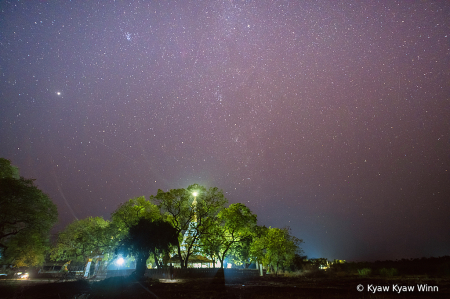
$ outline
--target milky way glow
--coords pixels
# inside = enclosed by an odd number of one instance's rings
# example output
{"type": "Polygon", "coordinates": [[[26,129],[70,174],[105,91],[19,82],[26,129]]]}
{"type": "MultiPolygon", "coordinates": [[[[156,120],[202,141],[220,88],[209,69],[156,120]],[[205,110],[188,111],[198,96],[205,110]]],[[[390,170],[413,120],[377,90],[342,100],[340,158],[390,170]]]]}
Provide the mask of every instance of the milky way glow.
{"type": "Polygon", "coordinates": [[[158,189],[184,188],[194,183],[223,190],[230,203],[242,202],[258,215],[258,224],[275,227],[291,226],[293,235],[306,241],[303,247],[307,256],[355,260],[389,259],[448,255],[450,248],[448,217],[450,210],[450,50],[449,33],[450,5],[445,1],[249,1],[49,1],[3,2],[0,21],[1,50],[0,156],[11,160],[25,178],[36,178],[36,183],[58,205],[60,221],[54,231],[60,230],[76,218],[102,216],[108,219],[119,204],[133,197],[155,195],[158,189]]]}

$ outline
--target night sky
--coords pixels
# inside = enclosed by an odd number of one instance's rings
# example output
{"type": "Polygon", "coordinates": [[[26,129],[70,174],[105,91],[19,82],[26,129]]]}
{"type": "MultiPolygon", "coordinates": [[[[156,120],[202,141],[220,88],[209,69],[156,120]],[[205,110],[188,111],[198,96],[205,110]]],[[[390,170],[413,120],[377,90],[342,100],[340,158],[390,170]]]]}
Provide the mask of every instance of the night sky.
{"type": "Polygon", "coordinates": [[[257,214],[259,224],[274,227],[290,226],[294,235],[304,240],[303,248],[307,256],[359,260],[392,259],[450,255],[450,3],[446,1],[240,1],[198,1],[0,1],[0,157],[10,159],[24,177],[36,179],[36,183],[58,206],[60,220],[53,232],[60,230],[73,220],[93,216],[109,217],[119,204],[133,197],[155,195],[158,189],[184,188],[193,183],[222,189],[230,203],[242,202],[257,214]]]}

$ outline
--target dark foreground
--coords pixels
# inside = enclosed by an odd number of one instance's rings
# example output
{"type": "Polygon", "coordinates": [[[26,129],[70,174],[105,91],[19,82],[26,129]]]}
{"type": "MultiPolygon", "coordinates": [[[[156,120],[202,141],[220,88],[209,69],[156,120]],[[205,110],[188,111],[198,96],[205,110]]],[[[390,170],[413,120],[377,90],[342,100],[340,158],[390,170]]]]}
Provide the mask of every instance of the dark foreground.
{"type": "Polygon", "coordinates": [[[173,280],[148,280],[138,281],[130,277],[114,277],[98,282],[90,282],[82,280],[65,282],[53,282],[34,280],[25,281],[7,280],[0,280],[0,298],[53,298],[57,299],[70,298],[88,299],[99,298],[247,298],[385,298],[450,298],[450,278],[430,278],[422,276],[395,278],[361,278],[356,276],[296,277],[275,277],[267,276],[242,280],[217,278],[173,280]],[[427,286],[428,290],[418,291],[418,286],[427,286]],[[357,289],[359,284],[363,289],[360,293],[357,289]],[[410,290],[401,290],[407,286],[410,290]],[[385,289],[378,291],[378,287],[385,289]]]}

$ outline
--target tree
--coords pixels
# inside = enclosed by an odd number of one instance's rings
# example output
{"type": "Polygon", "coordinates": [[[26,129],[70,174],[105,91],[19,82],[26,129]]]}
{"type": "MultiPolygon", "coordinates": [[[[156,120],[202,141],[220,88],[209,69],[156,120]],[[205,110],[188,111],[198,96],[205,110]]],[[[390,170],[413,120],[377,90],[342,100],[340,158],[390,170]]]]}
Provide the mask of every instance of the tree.
{"type": "Polygon", "coordinates": [[[269,228],[268,228],[264,226],[256,226],[254,230],[253,231],[252,242],[250,246],[250,255],[254,261],[262,265],[263,265],[263,260],[266,253],[266,246],[265,239],[267,235],[269,228]]]}
{"type": "Polygon", "coordinates": [[[57,220],[58,215],[56,205],[51,201],[49,197],[34,185],[34,180],[19,177],[17,168],[11,165],[9,160],[0,158],[0,257],[4,263],[9,262],[17,266],[35,266],[43,263],[45,251],[48,247],[49,232],[51,228],[57,220]]]}
{"type": "Polygon", "coordinates": [[[112,222],[111,220],[113,226],[116,230],[115,243],[114,247],[117,247],[122,239],[124,239],[128,234],[130,228],[134,226],[142,219],[148,219],[152,221],[156,220],[161,219],[161,215],[159,210],[157,206],[152,203],[143,196],[133,198],[119,205],[119,207],[111,214],[112,222]]]}
{"type": "Polygon", "coordinates": [[[297,271],[299,271],[303,270],[306,265],[309,264],[307,256],[301,256],[300,254],[296,253],[289,267],[291,272],[297,271]]]}
{"type": "Polygon", "coordinates": [[[8,244],[8,248],[6,251],[6,256],[10,258],[5,261],[11,261],[15,267],[21,267],[38,266],[43,264],[45,260],[46,253],[49,248],[49,243],[48,236],[43,236],[38,233],[30,233],[26,234],[18,234],[16,237],[12,238],[8,244]]]}
{"type": "Polygon", "coordinates": [[[154,202],[156,202],[158,207],[166,220],[171,223],[176,230],[178,235],[177,251],[180,262],[181,268],[187,268],[189,257],[193,254],[199,251],[199,241],[201,236],[208,233],[214,224],[215,218],[220,210],[223,209],[227,201],[222,191],[215,187],[207,189],[197,184],[194,184],[185,189],[173,189],[166,192],[158,190],[157,195],[149,197],[154,202]]]}
{"type": "Polygon", "coordinates": [[[56,260],[65,260],[80,261],[84,262],[88,259],[98,256],[102,256],[102,260],[107,262],[114,254],[116,248],[122,239],[126,237],[130,228],[137,224],[140,219],[156,219],[161,218],[158,208],[147,200],[143,196],[131,199],[120,205],[112,214],[112,221],[110,222],[105,220],[101,217],[90,217],[75,221],[67,226],[63,231],[58,234],[58,238],[56,244],[51,251],[51,259],[56,260]]]}
{"type": "Polygon", "coordinates": [[[143,277],[146,269],[146,264],[151,252],[159,268],[161,266],[158,262],[160,256],[163,254],[168,252],[170,245],[175,245],[178,241],[178,234],[171,224],[160,219],[153,221],[149,219],[142,218],[135,225],[130,228],[126,237],[121,241],[119,246],[116,251],[116,254],[131,255],[135,257],[136,261],[136,273],[137,277],[143,277]]]}
{"type": "Polygon", "coordinates": [[[88,217],[88,218],[77,220],[68,225],[64,230],[59,233],[55,246],[52,248],[50,256],[52,260],[75,261],[85,262],[89,258],[110,253],[114,250],[115,241],[118,233],[116,227],[101,217],[88,217]]]}
{"type": "Polygon", "coordinates": [[[252,257],[250,252],[252,241],[253,243],[253,234],[251,234],[241,239],[241,241],[237,243],[233,247],[229,256],[234,264],[237,265],[241,265],[245,268],[248,268],[252,261],[252,257]]]}
{"type": "Polygon", "coordinates": [[[18,167],[12,166],[10,160],[8,160],[4,158],[0,158],[0,178],[9,178],[20,179],[18,167]]]}
{"type": "Polygon", "coordinates": [[[112,222],[117,225],[119,230],[125,235],[127,234],[129,228],[137,224],[141,218],[155,220],[161,218],[161,215],[157,206],[144,198],[146,197],[142,196],[131,199],[124,203],[119,206],[112,214],[112,222]]]}
{"type": "Polygon", "coordinates": [[[218,223],[209,228],[208,234],[203,234],[199,240],[199,244],[201,252],[212,260],[214,269],[216,262],[219,257],[220,250],[223,242],[223,233],[218,223]]]}
{"type": "Polygon", "coordinates": [[[227,256],[232,248],[235,247],[251,235],[252,229],[256,224],[257,220],[257,216],[251,212],[249,208],[240,203],[236,203],[220,211],[216,219],[215,225],[211,229],[208,234],[204,234],[202,237],[203,250],[206,252],[213,253],[220,260],[221,268],[223,268],[224,260],[227,256]]]}
{"type": "Polygon", "coordinates": [[[294,258],[296,253],[300,254],[302,252],[299,246],[303,241],[293,236],[291,237],[289,228],[282,229],[269,227],[269,228],[263,229],[261,235],[255,239],[252,245],[252,254],[265,265],[273,267],[277,273],[280,267],[288,267],[294,258]]]}

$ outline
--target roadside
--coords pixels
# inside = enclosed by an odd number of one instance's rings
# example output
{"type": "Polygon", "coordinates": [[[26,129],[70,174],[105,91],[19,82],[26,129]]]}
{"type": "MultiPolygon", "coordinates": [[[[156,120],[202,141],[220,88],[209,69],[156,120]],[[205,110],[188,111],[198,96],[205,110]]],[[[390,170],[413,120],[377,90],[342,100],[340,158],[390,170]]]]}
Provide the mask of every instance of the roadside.
{"type": "Polygon", "coordinates": [[[181,298],[317,298],[450,298],[450,278],[407,277],[391,279],[379,278],[361,278],[356,276],[302,277],[283,277],[267,276],[244,279],[235,279],[201,278],[194,279],[160,280],[147,279],[142,281],[136,281],[129,277],[115,277],[97,282],[89,282],[85,280],[78,280],[66,282],[50,282],[38,279],[22,280],[0,280],[0,292],[2,298],[53,298],[57,299],[64,298],[181,298]],[[417,285],[436,286],[437,290],[421,291],[417,289],[417,285]],[[414,291],[397,291],[404,286],[414,286],[414,291]],[[358,291],[359,285],[363,286],[363,290],[358,291]],[[376,287],[385,286],[384,291],[376,287]],[[386,292],[386,287],[390,288],[386,292]]]}

